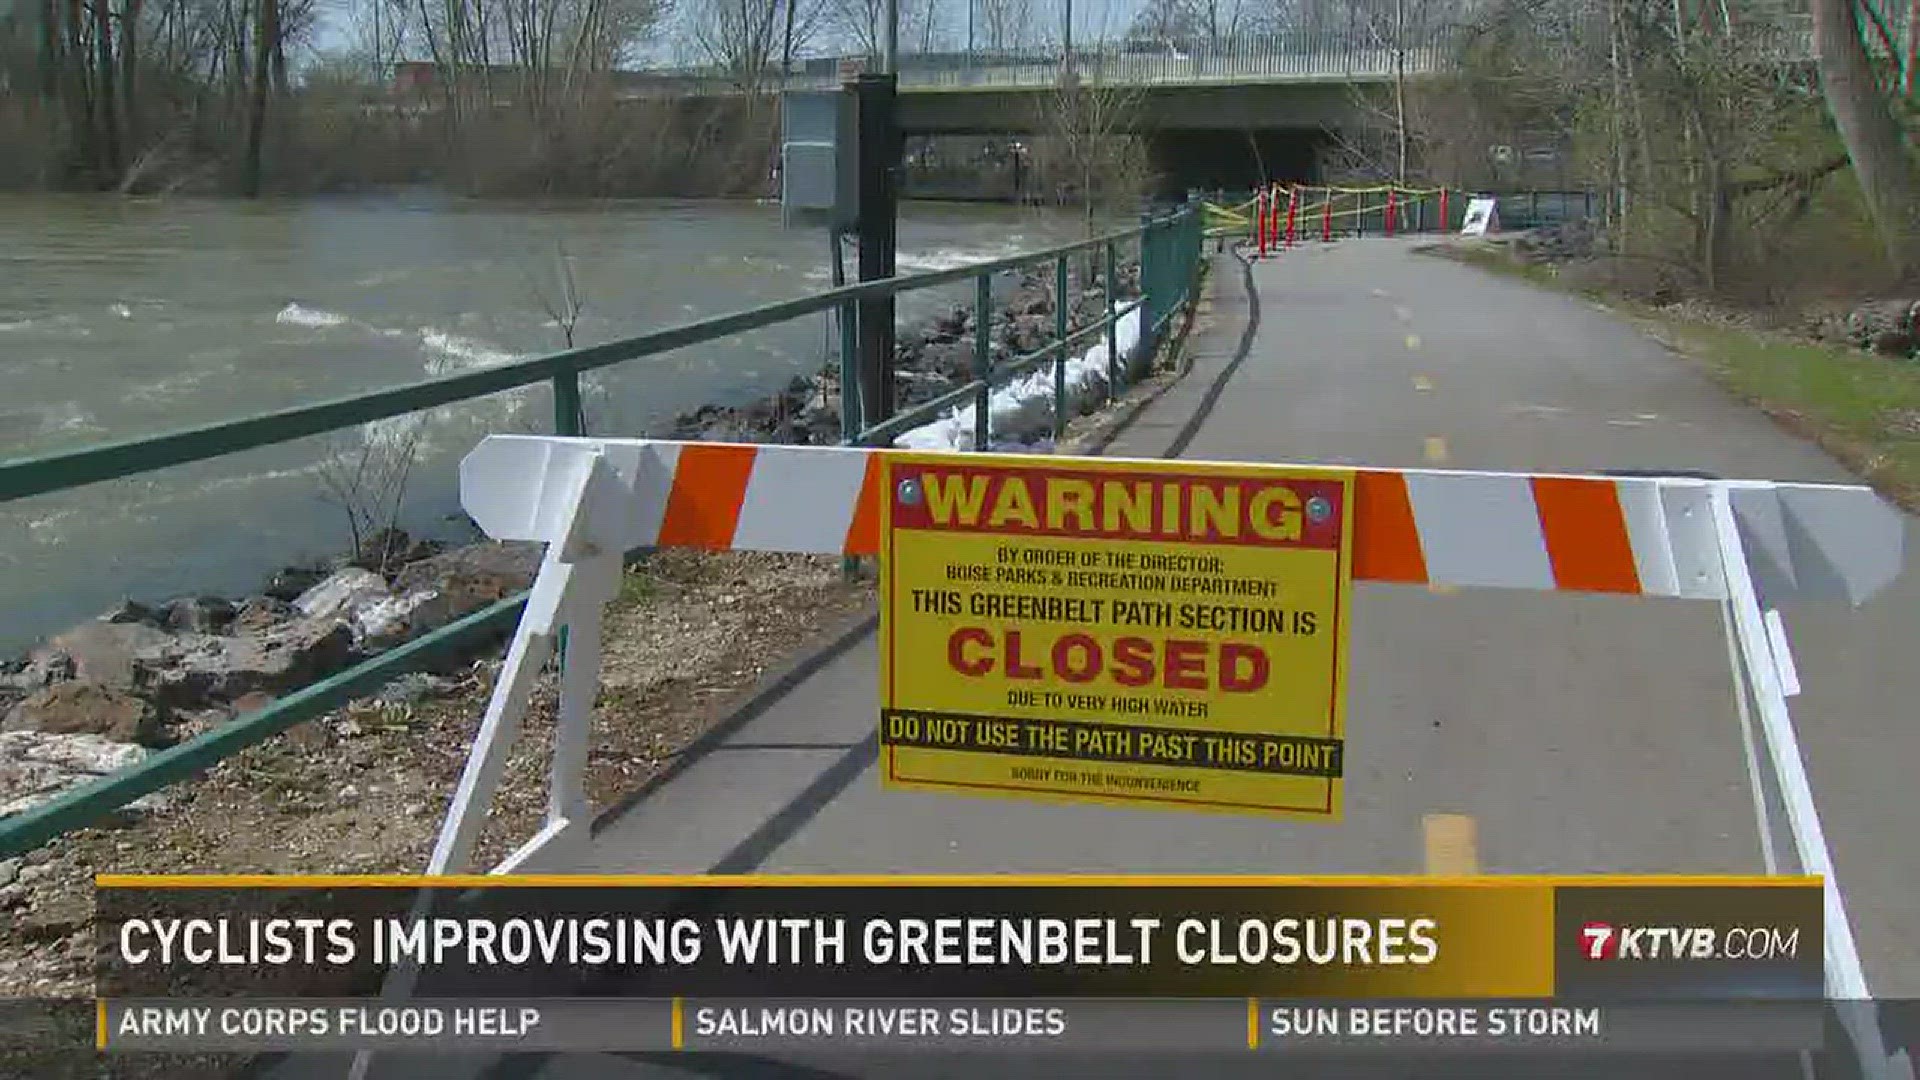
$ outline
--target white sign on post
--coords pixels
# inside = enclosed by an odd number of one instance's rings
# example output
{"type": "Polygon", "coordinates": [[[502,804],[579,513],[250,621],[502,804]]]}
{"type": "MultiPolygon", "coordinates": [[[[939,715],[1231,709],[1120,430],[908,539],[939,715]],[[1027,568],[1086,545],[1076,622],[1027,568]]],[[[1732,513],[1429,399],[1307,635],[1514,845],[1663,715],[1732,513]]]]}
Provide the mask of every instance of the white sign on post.
{"type": "Polygon", "coordinates": [[[1476,197],[1471,200],[1464,219],[1462,235],[1483,236],[1497,228],[1497,200],[1492,197],[1476,197]]]}

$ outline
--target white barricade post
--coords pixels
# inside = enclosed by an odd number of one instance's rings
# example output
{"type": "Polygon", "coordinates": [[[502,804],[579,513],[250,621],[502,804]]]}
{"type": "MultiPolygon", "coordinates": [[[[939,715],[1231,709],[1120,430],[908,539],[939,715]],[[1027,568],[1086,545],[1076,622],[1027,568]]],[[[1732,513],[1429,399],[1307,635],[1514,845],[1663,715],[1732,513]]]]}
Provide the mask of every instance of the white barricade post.
{"type": "MultiPolygon", "coordinates": [[[[1600,476],[1205,463],[969,454],[931,455],[888,450],[502,435],[488,438],[461,463],[461,501],[474,520],[493,540],[545,542],[547,550],[428,867],[429,874],[464,873],[532,688],[562,626],[569,633],[545,826],[491,873],[566,866],[589,826],[582,779],[599,658],[601,609],[618,591],[623,552],[669,546],[829,555],[880,555],[897,507],[925,498],[917,472],[946,459],[955,471],[1233,477],[1334,485],[1314,489],[1323,520],[1331,498],[1343,573],[1355,580],[1416,585],[1598,592],[1719,602],[1722,609],[1744,723],[1750,694],[1784,805],[1801,872],[1823,878],[1827,996],[1870,1004],[1868,990],[1787,707],[1800,687],[1776,604],[1789,600],[1838,600],[1857,605],[1894,580],[1901,568],[1902,520],[1865,486],[1647,476],[1600,476]]],[[[1888,1080],[1912,1076],[1904,1053],[1889,1059],[1869,1006],[1842,1015],[1867,1075],[1888,1080]]],[[[1325,820],[1337,816],[1337,778],[1326,783],[1325,820]]],[[[388,992],[409,994],[413,978],[399,972],[388,992]]],[[[1768,843],[1767,870],[1780,870],[1768,843]]]]}

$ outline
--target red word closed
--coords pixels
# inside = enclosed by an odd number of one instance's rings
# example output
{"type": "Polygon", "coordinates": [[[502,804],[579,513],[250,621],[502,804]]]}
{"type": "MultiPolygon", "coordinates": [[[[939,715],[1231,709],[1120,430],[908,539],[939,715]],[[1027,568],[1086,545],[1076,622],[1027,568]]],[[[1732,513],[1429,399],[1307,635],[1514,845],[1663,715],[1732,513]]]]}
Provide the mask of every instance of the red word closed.
{"type": "Polygon", "coordinates": [[[1174,639],[1158,641],[1136,636],[1122,636],[1107,642],[1081,631],[1062,635],[1049,644],[1023,639],[1023,631],[1010,629],[998,634],[984,627],[962,627],[952,632],[947,643],[947,660],[955,672],[970,677],[986,677],[997,672],[1006,679],[1037,680],[1052,678],[1071,684],[1088,684],[1104,678],[1120,686],[1137,688],[1157,684],[1165,689],[1252,692],[1267,686],[1271,664],[1265,650],[1251,643],[1174,639]]]}

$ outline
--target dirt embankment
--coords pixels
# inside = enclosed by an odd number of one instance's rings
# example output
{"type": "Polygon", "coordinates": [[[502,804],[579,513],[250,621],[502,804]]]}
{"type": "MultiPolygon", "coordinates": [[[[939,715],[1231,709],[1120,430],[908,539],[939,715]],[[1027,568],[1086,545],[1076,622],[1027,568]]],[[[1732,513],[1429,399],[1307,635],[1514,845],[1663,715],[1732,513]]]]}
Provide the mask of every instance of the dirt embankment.
{"type": "MultiPolygon", "coordinates": [[[[422,869],[501,663],[488,657],[443,676],[406,676],[391,690],[305,724],[219,763],[201,779],[169,787],[165,803],[111,827],[79,830],[0,866],[0,997],[91,996],[91,877],[97,873],[335,873],[410,872],[422,869]]],[[[601,808],[663,769],[741,693],[802,643],[845,627],[870,605],[871,583],[844,577],[838,559],[741,553],[661,551],[632,569],[606,619],[607,652],[588,765],[588,796],[601,808]]],[[[477,853],[477,865],[491,865],[536,830],[545,808],[545,761],[558,696],[550,673],[540,684],[477,853]]]]}

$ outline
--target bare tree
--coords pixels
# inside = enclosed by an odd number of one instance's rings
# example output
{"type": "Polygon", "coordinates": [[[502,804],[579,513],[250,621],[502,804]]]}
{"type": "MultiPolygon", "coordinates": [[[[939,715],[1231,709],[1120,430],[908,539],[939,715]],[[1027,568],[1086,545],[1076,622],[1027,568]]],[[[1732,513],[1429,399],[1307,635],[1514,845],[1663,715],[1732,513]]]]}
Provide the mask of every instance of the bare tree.
{"type": "Polygon", "coordinates": [[[1825,101],[1843,140],[1855,175],[1871,210],[1889,264],[1903,277],[1920,268],[1920,208],[1915,207],[1920,187],[1916,182],[1914,161],[1907,137],[1875,76],[1873,64],[1864,45],[1855,0],[1812,0],[1815,46],[1825,101]]]}
{"type": "MultiPolygon", "coordinates": [[[[871,62],[877,62],[882,54],[885,29],[886,0],[831,0],[827,13],[828,22],[836,37],[848,47],[861,53],[871,62]]],[[[917,47],[921,51],[930,51],[942,22],[935,0],[897,0],[899,21],[898,31],[904,51],[917,47]]]]}
{"type": "Polygon", "coordinates": [[[1164,43],[1181,47],[1214,50],[1223,48],[1260,23],[1260,13],[1249,0],[1149,0],[1135,15],[1127,31],[1128,38],[1136,41],[1164,43]]]}
{"type": "Polygon", "coordinates": [[[1018,49],[1032,43],[1034,14],[1032,0],[974,0],[973,14],[977,22],[977,45],[996,52],[1018,49]]]}
{"type": "Polygon", "coordinates": [[[771,61],[783,52],[782,0],[702,0],[694,15],[691,31],[694,42],[709,62],[719,68],[738,86],[751,95],[760,92],[772,68],[771,61]]]}
{"type": "Polygon", "coordinates": [[[358,446],[343,446],[341,437],[329,438],[327,454],[317,472],[324,500],[338,506],[346,517],[354,560],[374,563],[369,568],[383,573],[398,555],[387,543],[374,544],[377,539],[395,536],[413,467],[417,459],[426,415],[414,413],[367,425],[361,429],[358,446]]]}
{"type": "Polygon", "coordinates": [[[1084,206],[1086,234],[1095,236],[1099,211],[1137,200],[1148,181],[1145,147],[1132,131],[1143,89],[1063,71],[1060,81],[1039,103],[1043,111],[1040,171],[1061,202],[1078,202],[1084,206]]]}
{"type": "MultiPolygon", "coordinates": [[[[1707,0],[1611,0],[1601,8],[1574,0],[1498,0],[1476,13],[1455,77],[1409,84],[1405,109],[1410,158],[1440,169],[1447,182],[1515,186],[1527,181],[1537,149],[1610,192],[1610,237],[1616,255],[1708,292],[1774,296],[1801,283],[1805,269],[1774,256],[1786,244],[1806,245],[1796,232],[1827,179],[1846,167],[1854,140],[1840,124],[1847,147],[1837,144],[1808,74],[1781,50],[1783,28],[1765,12],[1707,0]],[[1489,163],[1485,148],[1497,144],[1515,148],[1511,164],[1489,163]]],[[[1854,83],[1879,110],[1881,142],[1897,148],[1901,137],[1863,51],[1858,54],[1854,83]]],[[[1913,206],[1911,166],[1892,175],[1897,196],[1879,202],[1884,218],[1900,224],[1892,208],[1913,206]]],[[[1848,30],[1825,32],[1860,48],[1859,22],[1843,11],[1848,30]]],[[[1834,249],[1846,242],[1838,230],[1820,230],[1821,242],[1834,249]]],[[[1829,100],[1850,73],[1826,78],[1829,100]]],[[[1823,68],[1837,59],[1827,48],[1823,68]]]]}
{"type": "Polygon", "coordinates": [[[555,241],[555,270],[552,288],[528,275],[528,287],[535,301],[548,316],[552,325],[561,332],[564,348],[571,350],[576,346],[575,329],[587,302],[578,287],[573,259],[567,250],[564,241],[555,241]]]}
{"type": "Polygon", "coordinates": [[[248,116],[242,186],[244,195],[257,198],[261,189],[262,158],[272,61],[279,41],[278,0],[256,0],[258,8],[251,101],[248,116]]]}

